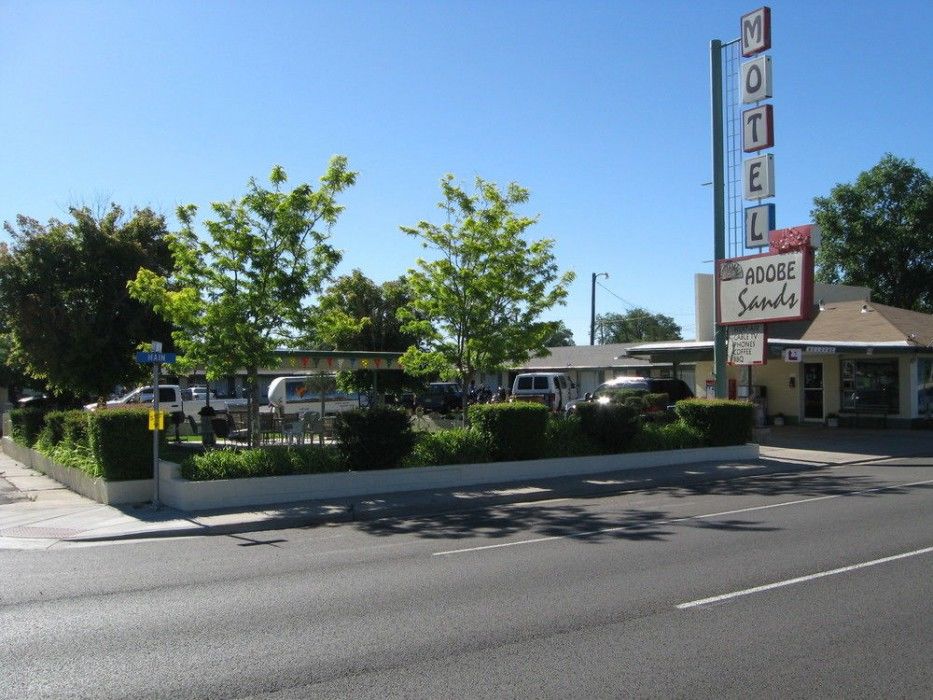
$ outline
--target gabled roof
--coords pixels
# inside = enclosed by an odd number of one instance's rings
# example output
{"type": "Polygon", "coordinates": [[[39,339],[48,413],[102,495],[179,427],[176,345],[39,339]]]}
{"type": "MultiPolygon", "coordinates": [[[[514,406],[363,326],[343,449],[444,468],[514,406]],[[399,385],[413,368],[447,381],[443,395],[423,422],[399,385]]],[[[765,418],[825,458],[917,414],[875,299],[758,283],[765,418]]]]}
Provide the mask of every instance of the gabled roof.
{"type": "MultiPolygon", "coordinates": [[[[841,351],[872,348],[883,348],[887,351],[902,352],[933,351],[933,315],[859,300],[825,303],[822,310],[815,308],[812,318],[802,321],[774,323],[767,325],[768,342],[772,352],[780,352],[780,347],[802,344],[837,348],[841,351]]],[[[662,343],[642,343],[629,348],[628,352],[638,357],[649,358],[655,362],[666,360],[694,361],[712,359],[714,342],[673,341],[662,343]]]]}
{"type": "Polygon", "coordinates": [[[858,344],[901,343],[905,346],[933,346],[933,314],[927,314],[869,302],[855,301],[829,302],[809,320],[798,322],[771,324],[768,329],[769,338],[819,342],[838,342],[842,344],[858,344]]]}
{"type": "Polygon", "coordinates": [[[651,364],[644,359],[625,356],[625,351],[638,343],[623,343],[586,346],[568,346],[548,348],[549,354],[544,357],[528,359],[520,368],[534,371],[545,370],[564,371],[568,369],[598,369],[616,367],[645,367],[651,364]]]}

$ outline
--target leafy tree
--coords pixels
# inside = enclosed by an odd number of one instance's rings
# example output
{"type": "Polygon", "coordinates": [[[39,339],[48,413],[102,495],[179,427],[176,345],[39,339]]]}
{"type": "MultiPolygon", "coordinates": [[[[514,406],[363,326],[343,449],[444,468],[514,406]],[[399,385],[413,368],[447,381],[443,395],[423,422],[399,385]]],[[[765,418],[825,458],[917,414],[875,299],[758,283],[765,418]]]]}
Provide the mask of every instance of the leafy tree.
{"type": "Polygon", "coordinates": [[[87,208],[71,208],[72,221],[50,220],[46,226],[26,216],[19,216],[15,227],[6,222],[5,228],[13,239],[12,247],[0,252],[0,306],[7,331],[7,362],[42,383],[54,394],[89,396],[104,400],[115,385],[132,383],[145,377],[146,370],[134,360],[134,352],[142,342],[169,337],[170,328],[147,308],[129,296],[126,285],[142,265],[167,275],[171,261],[167,245],[164,218],[149,209],[135,210],[127,221],[120,206],[114,205],[99,218],[87,208]]]}
{"type": "MultiPolygon", "coordinates": [[[[310,339],[312,345],[325,349],[356,351],[375,351],[404,352],[408,347],[417,343],[416,336],[402,330],[397,311],[412,303],[407,281],[403,278],[378,285],[359,270],[354,270],[351,274],[339,277],[320,295],[316,309],[314,331],[310,339]]],[[[339,383],[343,389],[366,390],[371,386],[372,372],[367,370],[340,373],[339,383]]],[[[400,370],[380,371],[379,382],[382,389],[400,389],[405,378],[400,370]]]]}
{"type": "Polygon", "coordinates": [[[193,227],[197,208],[191,204],[177,209],[183,229],[169,238],[176,269],[171,278],[143,268],[129,287],[133,296],[149,304],[176,327],[174,338],[181,355],[180,369],[204,368],[210,380],[246,368],[252,399],[252,435],[258,419],[258,369],[273,362],[275,348],[288,344],[293,333],[309,324],[307,296],[318,291],[341,259],[341,253],[328,243],[330,230],[342,210],[335,197],[355,182],[356,174],[348,170],[346,157],[333,157],[316,190],[304,183],[287,192],[280,191],[287,178],[284,168],[275,165],[270,176],[271,190],[250,179],[246,193],[238,200],[211,204],[216,219],[203,222],[210,240],[200,241],[193,227]]]}
{"type": "Polygon", "coordinates": [[[557,321],[551,335],[546,342],[546,347],[555,347],[574,346],[575,344],[573,337],[573,333],[571,329],[567,327],[563,321],[557,321]]]}
{"type": "Polygon", "coordinates": [[[671,317],[661,314],[653,314],[644,308],[634,307],[625,314],[611,313],[597,315],[596,321],[597,327],[597,344],[675,340],[681,340],[681,328],[671,317]]]}
{"type": "Polygon", "coordinates": [[[425,339],[426,350],[411,346],[401,360],[406,371],[415,374],[437,373],[457,377],[464,386],[477,369],[492,370],[526,361],[532,355],[542,355],[556,324],[537,320],[543,312],[564,301],[574,273],[559,274],[549,239],[527,242],[523,235],[537,220],[514,212],[515,208],[529,199],[527,190],[511,182],[504,192],[494,183],[477,178],[473,195],[455,184],[453,175],[446,175],[441,182],[443,198],[439,205],[447,219],[441,226],[423,220],[414,227],[400,227],[403,232],[418,239],[437,256],[432,260],[418,259],[416,269],[409,270],[408,277],[413,297],[411,304],[400,310],[405,330],[425,339]]]}
{"type": "Polygon", "coordinates": [[[933,179],[911,161],[886,154],[877,165],[861,173],[852,184],[837,184],[827,197],[815,197],[812,216],[821,229],[822,243],[816,254],[817,280],[828,283],[841,283],[872,288],[872,299],[880,303],[918,311],[933,312],[933,179]]]}

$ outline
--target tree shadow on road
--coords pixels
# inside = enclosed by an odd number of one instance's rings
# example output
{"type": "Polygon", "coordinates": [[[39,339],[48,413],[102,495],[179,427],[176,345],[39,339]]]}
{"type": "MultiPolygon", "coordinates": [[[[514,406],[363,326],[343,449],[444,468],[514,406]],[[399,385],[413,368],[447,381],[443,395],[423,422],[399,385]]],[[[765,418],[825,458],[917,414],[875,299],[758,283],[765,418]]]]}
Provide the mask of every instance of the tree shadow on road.
{"type": "MultiPolygon", "coordinates": [[[[698,495],[750,496],[773,497],[788,500],[833,496],[858,498],[907,493],[908,488],[886,485],[876,478],[860,475],[846,475],[832,470],[807,468],[805,472],[772,473],[741,478],[721,479],[711,478],[712,471],[686,467],[673,471],[665,477],[648,479],[641,483],[627,481],[625,488],[611,487],[612,481],[580,477],[577,492],[565,482],[561,495],[571,495],[577,503],[527,502],[509,505],[493,505],[464,511],[446,512],[409,518],[386,518],[356,523],[357,529],[376,536],[411,535],[430,540],[458,540],[470,538],[505,540],[520,533],[529,538],[572,538],[595,543],[609,540],[660,541],[670,538],[676,528],[685,526],[734,532],[766,532],[780,529],[763,523],[754,516],[738,517],[702,518],[655,509],[626,508],[620,512],[594,512],[585,501],[635,492],[662,495],[678,499],[698,495]],[[695,480],[685,479],[685,473],[695,473],[695,480]]],[[[543,495],[558,495],[544,490],[543,495]]]]}

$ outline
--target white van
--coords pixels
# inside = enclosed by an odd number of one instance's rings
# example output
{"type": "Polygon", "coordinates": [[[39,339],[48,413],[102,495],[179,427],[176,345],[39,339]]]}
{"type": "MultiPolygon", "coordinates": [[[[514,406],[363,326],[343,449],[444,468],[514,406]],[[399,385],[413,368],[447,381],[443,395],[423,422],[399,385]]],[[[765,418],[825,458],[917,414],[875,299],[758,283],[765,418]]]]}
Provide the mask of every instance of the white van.
{"type": "Polygon", "coordinates": [[[512,393],[512,400],[535,401],[543,403],[555,411],[563,411],[568,402],[577,399],[577,389],[575,384],[566,374],[549,372],[519,373],[513,382],[512,393]]]}
{"type": "MultiPolygon", "coordinates": [[[[287,415],[313,412],[320,415],[322,411],[321,378],[317,376],[298,376],[294,377],[277,377],[269,384],[268,397],[270,406],[277,406],[287,415]]],[[[323,415],[332,415],[368,405],[367,395],[359,393],[350,393],[338,391],[333,378],[326,378],[324,382],[323,403],[323,415]]]]}

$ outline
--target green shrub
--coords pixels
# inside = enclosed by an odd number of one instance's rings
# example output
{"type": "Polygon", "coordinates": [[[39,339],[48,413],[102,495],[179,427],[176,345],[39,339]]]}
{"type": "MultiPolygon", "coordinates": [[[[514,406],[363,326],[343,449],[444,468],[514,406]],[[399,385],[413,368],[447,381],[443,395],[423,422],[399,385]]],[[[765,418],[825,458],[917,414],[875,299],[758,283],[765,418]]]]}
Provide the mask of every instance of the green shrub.
{"type": "Polygon", "coordinates": [[[77,446],[84,445],[89,447],[89,436],[88,429],[90,412],[83,410],[71,410],[65,412],[63,428],[63,442],[67,444],[77,446]]]}
{"type": "Polygon", "coordinates": [[[91,452],[94,459],[100,467],[101,474],[106,480],[115,481],[152,478],[153,454],[152,435],[148,428],[148,408],[121,408],[95,411],[88,414],[87,430],[91,452]]]}
{"type": "Polygon", "coordinates": [[[723,446],[744,444],[752,440],[754,421],[754,406],[747,402],[726,400],[689,399],[680,401],[676,405],[676,412],[686,425],[703,435],[705,443],[710,446],[723,446]]]}
{"type": "Polygon", "coordinates": [[[581,403],[577,405],[576,412],[580,419],[583,433],[599,444],[604,451],[612,453],[625,451],[630,442],[641,428],[640,411],[632,405],[633,399],[641,397],[630,397],[625,399],[626,403],[614,403],[602,404],[598,402],[581,403]]]}
{"type": "Polygon", "coordinates": [[[634,436],[629,446],[629,450],[635,452],[685,449],[701,447],[705,445],[704,436],[697,430],[687,425],[681,420],[677,419],[673,422],[665,424],[657,423],[646,423],[640,432],[634,436]]]}
{"type": "Polygon", "coordinates": [[[348,467],[353,470],[389,469],[398,467],[404,458],[410,454],[415,440],[411,427],[408,414],[403,410],[385,406],[378,406],[363,410],[359,409],[338,414],[334,426],[334,433],[338,443],[338,447],[348,467]]]}
{"type": "Polygon", "coordinates": [[[46,452],[61,443],[64,437],[65,411],[52,410],[45,414],[44,423],[35,442],[34,446],[42,452],[46,452]]]}
{"type": "Polygon", "coordinates": [[[476,429],[455,428],[433,432],[425,432],[419,433],[411,453],[403,462],[403,466],[412,467],[483,463],[491,461],[490,449],[486,437],[476,429]]]}
{"type": "Polygon", "coordinates": [[[543,404],[519,401],[511,403],[475,404],[469,408],[469,418],[471,427],[484,436],[489,446],[491,458],[496,461],[508,461],[538,458],[544,452],[545,434],[549,416],[549,409],[543,404]]]}
{"type": "Polygon", "coordinates": [[[542,456],[549,458],[558,458],[575,457],[596,455],[605,452],[601,445],[583,431],[580,416],[572,415],[564,418],[551,418],[548,423],[545,435],[545,448],[542,456]]]}
{"type": "Polygon", "coordinates": [[[46,452],[62,443],[72,446],[88,446],[87,423],[89,412],[81,410],[73,410],[63,411],[53,410],[45,414],[45,420],[35,446],[46,452]]]}
{"type": "Polygon", "coordinates": [[[10,416],[13,440],[19,444],[28,447],[32,447],[38,439],[44,424],[46,410],[41,408],[18,408],[10,411],[10,416]]]}
{"type": "Polygon", "coordinates": [[[220,449],[190,456],[182,462],[180,471],[183,478],[196,481],[337,472],[346,470],[346,466],[339,452],[334,447],[306,446],[294,447],[276,446],[264,448],[245,450],[220,449]]]}
{"type": "Polygon", "coordinates": [[[644,405],[647,411],[664,411],[671,400],[669,396],[665,391],[660,393],[648,393],[643,396],[644,405]]]}

